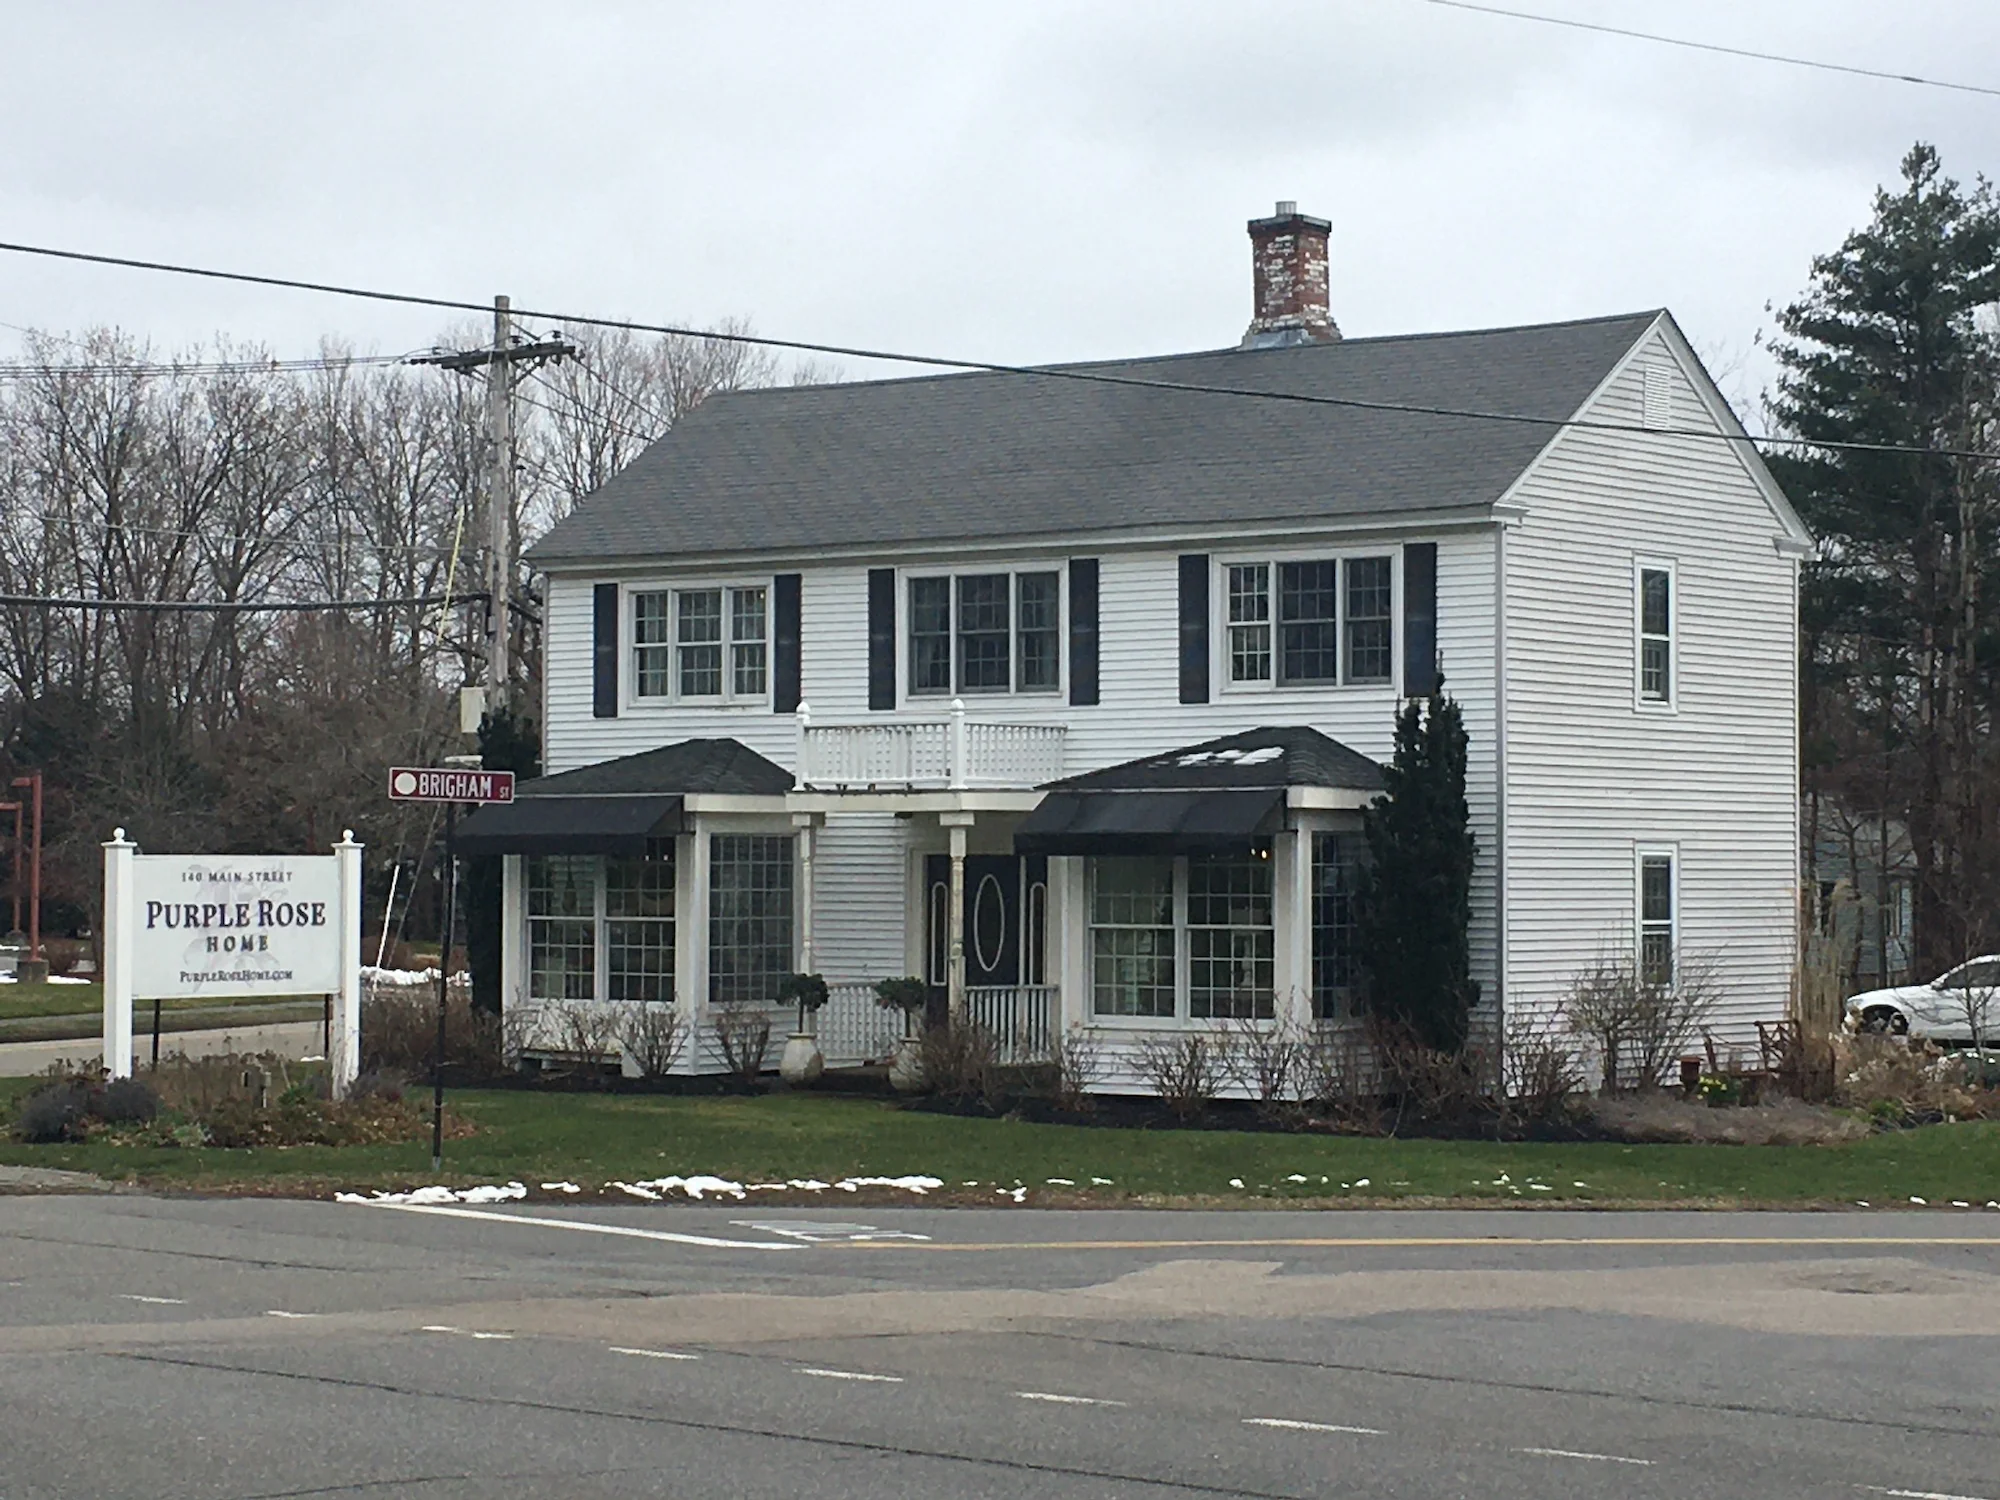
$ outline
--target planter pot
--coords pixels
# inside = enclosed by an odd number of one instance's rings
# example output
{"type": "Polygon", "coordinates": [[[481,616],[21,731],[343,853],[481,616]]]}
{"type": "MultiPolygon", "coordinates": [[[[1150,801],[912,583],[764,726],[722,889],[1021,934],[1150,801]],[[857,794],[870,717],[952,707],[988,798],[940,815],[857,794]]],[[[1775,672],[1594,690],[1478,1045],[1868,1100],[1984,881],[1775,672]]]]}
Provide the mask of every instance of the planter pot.
{"type": "Polygon", "coordinates": [[[778,1070],[781,1078],[786,1084],[796,1087],[810,1084],[816,1081],[824,1071],[825,1062],[824,1055],[815,1038],[808,1033],[795,1033],[788,1038],[782,1052],[778,1070]]]}
{"type": "Polygon", "coordinates": [[[907,1094],[919,1092],[925,1087],[918,1039],[905,1038],[898,1042],[890,1060],[889,1077],[892,1086],[896,1091],[907,1094]]]}

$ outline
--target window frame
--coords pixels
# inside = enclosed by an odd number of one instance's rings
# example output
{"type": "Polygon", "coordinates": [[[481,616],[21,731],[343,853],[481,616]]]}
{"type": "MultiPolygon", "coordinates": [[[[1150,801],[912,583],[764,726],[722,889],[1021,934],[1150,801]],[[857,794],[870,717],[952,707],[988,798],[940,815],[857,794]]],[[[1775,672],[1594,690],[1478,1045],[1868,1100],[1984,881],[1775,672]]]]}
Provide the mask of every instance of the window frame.
{"type": "Polygon", "coordinates": [[[1364,973],[1360,959],[1355,904],[1355,879],[1367,858],[1366,836],[1357,828],[1309,828],[1298,835],[1309,841],[1306,853],[1306,986],[1314,1019],[1321,1022],[1351,1021],[1366,1011],[1364,973]],[[1322,869],[1337,862],[1323,857],[1322,851],[1329,846],[1340,846],[1343,856],[1336,865],[1347,874],[1346,884],[1332,893],[1323,888],[1322,869]],[[1322,952],[1322,933],[1341,933],[1345,940],[1337,953],[1322,952]],[[1321,984],[1322,967],[1345,969],[1345,982],[1321,984]],[[1336,897],[1345,910],[1339,918],[1327,908],[1336,897]]]}
{"type": "MultiPolygon", "coordinates": [[[[528,1004],[588,1003],[602,1005],[677,1005],[680,980],[679,941],[681,922],[679,876],[682,852],[677,838],[667,837],[655,841],[665,854],[658,862],[667,866],[670,912],[667,916],[623,914],[614,916],[610,910],[610,860],[604,855],[522,855],[520,869],[525,974],[528,1004]],[[536,995],[535,924],[545,922],[587,927],[590,933],[591,979],[589,995],[536,995]],[[665,943],[655,945],[666,957],[664,980],[664,993],[649,999],[613,996],[611,927],[615,923],[664,928],[665,943]],[[572,914],[545,916],[534,913],[536,865],[545,860],[557,860],[583,867],[588,871],[590,899],[587,910],[572,914]]],[[[641,859],[649,862],[655,857],[650,852],[641,859]]]]}
{"type": "Polygon", "coordinates": [[[1679,659],[1679,594],[1677,564],[1671,559],[1652,557],[1634,557],[1632,575],[1633,701],[1635,710],[1647,713],[1677,713],[1680,704],[1681,682],[1679,659]],[[1645,630],[1645,581],[1648,574],[1665,574],[1667,592],[1667,629],[1664,636],[1645,630]],[[1666,690],[1663,697],[1650,696],[1646,689],[1646,654],[1648,643],[1664,641],[1666,648],[1666,690]]]}
{"type": "Polygon", "coordinates": [[[1055,559],[989,565],[951,565],[899,568],[896,602],[898,703],[904,706],[944,703],[960,698],[976,700],[1023,699],[1032,701],[1064,698],[1069,688],[1068,651],[1071,623],[1067,561],[1055,559]],[[966,687],[961,629],[962,578],[1007,577],[1006,601],[1007,687],[966,687]],[[913,596],[915,583],[945,580],[949,586],[947,617],[950,686],[918,689],[913,685],[917,659],[915,648],[913,596]],[[1054,682],[1030,687],[1022,686],[1022,576],[1053,577],[1055,614],[1054,682]]]}
{"type": "Polygon", "coordinates": [[[1403,581],[1399,546],[1380,544],[1219,554],[1211,559],[1210,616],[1211,673],[1223,693],[1294,693],[1318,691],[1400,691],[1403,581]],[[1331,564],[1335,612],[1331,622],[1336,674],[1333,678],[1288,679],[1283,676],[1284,638],[1282,571],[1286,565],[1331,564]],[[1388,675],[1356,679],[1352,674],[1352,636],[1349,606],[1350,565],[1370,559],[1388,564],[1388,675]],[[1238,622],[1232,618],[1232,569],[1262,568],[1266,611],[1263,621],[1238,622]],[[1236,678],[1235,631],[1259,624],[1266,630],[1265,677],[1236,678]]]}
{"type": "Polygon", "coordinates": [[[1668,971],[1665,983],[1670,987],[1678,985],[1681,974],[1682,901],[1681,896],[1682,868],[1678,844],[1643,844],[1635,847],[1633,868],[1635,881],[1633,913],[1635,970],[1641,981],[1651,983],[1646,958],[1647,937],[1664,926],[1668,942],[1668,971]],[[1646,872],[1648,863],[1665,859],[1668,866],[1669,915],[1663,920],[1646,917],[1646,872]]]}
{"type": "Polygon", "coordinates": [[[756,709],[770,705],[772,688],[772,580],[768,577],[729,578],[626,585],[621,603],[621,633],[629,633],[621,653],[621,684],[623,701],[633,710],[680,705],[756,709]],[[719,637],[714,642],[684,642],[681,630],[681,597],[698,594],[720,594],[719,637]],[[719,654],[719,692],[711,694],[681,692],[681,654],[684,647],[713,644],[719,654]],[[639,641],[640,599],[664,597],[666,635],[662,641],[639,641]],[[739,650],[753,646],[762,648],[762,691],[738,692],[736,686],[739,650]],[[761,593],[762,636],[741,638],[737,634],[739,595],[761,593]],[[654,650],[665,654],[666,691],[661,694],[641,691],[646,674],[641,653],[654,650]]]}
{"type": "MultiPolygon", "coordinates": [[[[799,840],[796,831],[755,828],[709,829],[697,836],[708,839],[702,940],[705,944],[705,994],[701,997],[711,1010],[720,1005],[742,1003],[778,1008],[776,989],[788,973],[796,972],[800,959],[800,904],[801,880],[799,840]],[[784,871],[785,921],[787,932],[781,967],[766,976],[770,979],[772,993],[763,999],[741,995],[724,998],[719,993],[720,974],[716,955],[725,946],[718,941],[718,926],[727,920],[767,922],[778,920],[767,912],[726,915],[719,911],[717,872],[723,862],[717,858],[722,841],[763,841],[783,846],[783,856],[752,861],[768,869],[784,871]]],[[[777,888],[750,888],[767,897],[777,888]]]]}
{"type": "MultiPolygon", "coordinates": [[[[1099,931],[1164,931],[1150,924],[1100,923],[1096,920],[1097,881],[1102,855],[1084,858],[1084,876],[1085,1012],[1089,1026],[1144,1030],[1169,1028],[1217,1030],[1240,1024],[1243,1018],[1226,1015],[1196,1016],[1193,1011],[1195,955],[1194,933],[1264,933],[1266,954],[1249,959],[1269,972],[1273,982],[1262,992],[1251,990],[1252,1023],[1277,1026],[1281,1020],[1276,983],[1278,887],[1275,850],[1269,845],[1235,854],[1210,856],[1217,859],[1247,859],[1264,867],[1268,923],[1261,926],[1205,923],[1197,925],[1190,920],[1192,864],[1203,856],[1177,855],[1137,856],[1148,860],[1167,860],[1172,872],[1169,926],[1172,932],[1173,1008],[1171,1014],[1128,1014],[1098,1010],[1097,935],[1099,931]]],[[[1235,962],[1210,955],[1201,962],[1235,962]]]]}

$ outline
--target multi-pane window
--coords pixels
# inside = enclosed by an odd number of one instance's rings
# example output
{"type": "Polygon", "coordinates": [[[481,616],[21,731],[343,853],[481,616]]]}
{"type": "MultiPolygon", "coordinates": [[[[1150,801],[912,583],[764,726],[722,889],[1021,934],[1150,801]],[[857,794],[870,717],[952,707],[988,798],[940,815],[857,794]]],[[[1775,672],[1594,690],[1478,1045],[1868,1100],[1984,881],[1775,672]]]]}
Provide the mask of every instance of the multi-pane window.
{"type": "Polygon", "coordinates": [[[1272,667],[1270,569],[1268,564],[1231,565],[1228,569],[1228,641],[1230,681],[1238,682],[1269,681],[1272,667]]]}
{"type": "Polygon", "coordinates": [[[1090,863],[1090,923],[1093,1013],[1100,1016],[1215,1019],[1271,1019],[1274,1014],[1274,941],[1270,863],[1263,851],[1247,851],[1241,854],[1093,859],[1090,863]]]}
{"type": "Polygon", "coordinates": [[[1675,977],[1676,931],[1676,899],[1674,857],[1670,852],[1642,854],[1640,858],[1639,927],[1639,965],[1642,982],[1651,985],[1671,985],[1675,977]]]}
{"type": "Polygon", "coordinates": [[[1671,703],[1673,694],[1672,671],[1672,572],[1666,568],[1640,568],[1638,577],[1639,649],[1639,696],[1646,702],[1671,703]]]}
{"type": "Polygon", "coordinates": [[[1329,1020],[1353,1015],[1357,1009],[1360,974],[1355,917],[1355,894],[1364,841],[1358,835],[1321,832],[1312,834],[1311,895],[1311,976],[1315,1015],[1329,1020]]]}
{"type": "Polygon", "coordinates": [[[1274,1014],[1274,946],[1270,859],[1248,853],[1234,857],[1192,857],[1187,864],[1187,929],[1189,952],[1189,1015],[1199,1018],[1271,1019],[1274,1014]]]}
{"type": "Polygon", "coordinates": [[[1231,683],[1321,684],[1390,682],[1393,674],[1393,558],[1381,556],[1268,563],[1232,563],[1225,568],[1227,672],[1231,683]]]}
{"type": "Polygon", "coordinates": [[[1173,858],[1100,858],[1091,862],[1091,934],[1093,1011],[1100,1016],[1172,1017],[1176,1012],[1176,872],[1173,858]]]}
{"type": "Polygon", "coordinates": [[[779,984],[793,967],[793,838],[781,835],[713,835],[710,847],[710,998],[715,1004],[775,1002],[779,984]]]}
{"type": "Polygon", "coordinates": [[[672,1003],[675,997],[675,846],[672,838],[650,840],[638,857],[555,856],[531,857],[525,861],[530,997],[537,1000],[600,1000],[672,1003]]]}
{"type": "Polygon", "coordinates": [[[1343,680],[1350,682],[1387,682],[1391,675],[1391,561],[1388,557],[1352,558],[1343,563],[1345,591],[1343,680]]]}
{"type": "Polygon", "coordinates": [[[762,586],[639,592],[633,595],[634,693],[639,697],[761,699],[767,691],[767,589],[762,586]]]}
{"type": "Polygon", "coordinates": [[[596,998],[596,907],[597,859],[585,856],[531,857],[526,863],[530,998],[538,1000],[587,1000],[596,998]]]}
{"type": "Polygon", "coordinates": [[[908,586],[909,693],[919,695],[1056,691],[1061,683],[1061,594],[1059,574],[1049,571],[910,578],[908,586]]]}
{"type": "Polygon", "coordinates": [[[616,1001],[672,1002],[675,997],[675,870],[673,839],[650,840],[642,858],[607,858],[604,864],[607,998],[616,1001]]]}

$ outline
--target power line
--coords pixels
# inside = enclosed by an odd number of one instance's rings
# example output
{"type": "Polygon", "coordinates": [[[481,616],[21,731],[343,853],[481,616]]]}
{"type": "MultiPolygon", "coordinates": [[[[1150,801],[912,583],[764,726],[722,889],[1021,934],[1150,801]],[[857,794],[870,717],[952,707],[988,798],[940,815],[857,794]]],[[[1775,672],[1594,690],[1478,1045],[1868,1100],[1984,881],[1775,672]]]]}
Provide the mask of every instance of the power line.
{"type": "Polygon", "coordinates": [[[1466,0],[1422,0],[1438,7],[1613,36],[1697,51],[1802,68],[2000,98],[2000,88],[1930,78],[1898,72],[1837,63],[1655,33],[1572,18],[1520,11],[1466,0]]]}
{"type": "Polygon", "coordinates": [[[365,600],[311,600],[287,602],[261,601],[195,601],[68,597],[28,595],[0,595],[0,606],[29,606],[100,611],[172,613],[344,612],[409,607],[449,606],[483,601],[484,593],[365,600]]]}
{"type": "MultiPolygon", "coordinates": [[[[566,323],[963,371],[1330,408],[1528,426],[1550,431],[1573,430],[1822,451],[1868,452],[1895,455],[2000,460],[2000,452],[1859,442],[1840,442],[1580,418],[1561,418],[1420,403],[1385,402],[1300,392],[1171,381],[1074,366],[1030,366],[880,350],[728,331],[707,330],[532,309],[514,309],[518,317],[559,324],[566,323]]],[[[491,312],[486,305],[473,302],[0,241],[0,251],[71,261],[457,311],[491,312]]]]}
{"type": "Polygon", "coordinates": [[[148,378],[208,378],[237,375],[310,373],[351,368],[402,364],[412,362],[406,355],[198,362],[116,361],[63,365],[17,362],[0,364],[0,381],[22,381],[48,377],[75,378],[143,377],[148,378]]]}

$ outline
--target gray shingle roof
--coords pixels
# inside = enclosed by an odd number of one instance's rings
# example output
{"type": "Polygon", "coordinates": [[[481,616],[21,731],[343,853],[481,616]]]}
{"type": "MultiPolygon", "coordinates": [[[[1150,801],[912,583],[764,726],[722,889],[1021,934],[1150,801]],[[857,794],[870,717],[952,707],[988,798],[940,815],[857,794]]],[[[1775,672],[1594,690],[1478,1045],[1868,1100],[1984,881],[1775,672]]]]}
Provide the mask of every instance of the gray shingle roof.
{"type": "MultiPolygon", "coordinates": [[[[709,399],[561,522],[529,552],[538,567],[722,553],[889,547],[915,542],[1041,537],[1147,526],[1217,526],[1454,509],[1496,501],[1552,436],[1544,426],[1122,387],[1043,376],[981,373],[736,393],[709,399]]],[[[1658,315],[1650,312],[1578,322],[1247,351],[1233,350],[1072,367],[1154,379],[1558,418],[1570,417],[1658,315]]]]}
{"type": "Polygon", "coordinates": [[[1381,765],[1310,726],[1266,726],[1122,763],[1049,784],[1049,789],[1108,790],[1213,789],[1304,786],[1380,791],[1386,786],[1381,765]]]}
{"type": "Polygon", "coordinates": [[[780,796],[792,789],[793,774],[732,738],[690,739],[568,771],[521,782],[516,793],[520,798],[549,797],[600,797],[641,794],[738,794],[780,796]]]}

